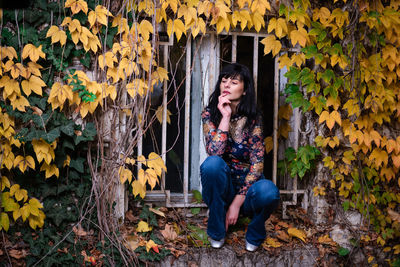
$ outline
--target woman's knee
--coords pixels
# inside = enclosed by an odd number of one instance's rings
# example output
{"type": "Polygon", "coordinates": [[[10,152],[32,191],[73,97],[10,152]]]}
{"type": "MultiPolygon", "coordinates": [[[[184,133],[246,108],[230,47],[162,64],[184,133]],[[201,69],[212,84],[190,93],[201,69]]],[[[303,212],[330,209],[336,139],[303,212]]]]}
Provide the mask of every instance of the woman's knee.
{"type": "Polygon", "coordinates": [[[205,161],[201,164],[200,168],[201,174],[205,174],[206,173],[211,174],[221,172],[219,171],[224,170],[227,165],[225,161],[219,156],[208,156],[205,161]]]}
{"type": "Polygon", "coordinates": [[[256,196],[257,202],[262,203],[267,206],[272,204],[276,205],[279,203],[280,197],[279,189],[276,186],[272,181],[265,179],[263,179],[258,181],[252,186],[255,186],[254,190],[256,196]]]}
{"type": "Polygon", "coordinates": [[[210,156],[206,158],[206,160],[201,164],[200,169],[201,179],[203,186],[217,183],[218,184],[226,184],[226,180],[228,176],[227,173],[229,170],[229,168],[225,161],[220,157],[218,156],[210,156]]]}

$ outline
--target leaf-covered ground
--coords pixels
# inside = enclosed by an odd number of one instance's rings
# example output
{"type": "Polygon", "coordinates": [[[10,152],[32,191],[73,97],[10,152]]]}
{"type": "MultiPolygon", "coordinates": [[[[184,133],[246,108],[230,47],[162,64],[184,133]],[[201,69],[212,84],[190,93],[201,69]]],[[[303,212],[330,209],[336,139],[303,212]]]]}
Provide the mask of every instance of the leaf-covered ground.
{"type": "MultiPolygon", "coordinates": [[[[169,255],[178,258],[186,254],[195,253],[198,247],[209,247],[206,231],[207,223],[207,210],[155,207],[148,207],[143,208],[135,207],[126,212],[125,220],[120,233],[123,239],[123,245],[130,250],[135,252],[139,263],[145,264],[160,260],[169,255]]],[[[379,252],[370,245],[377,240],[359,240],[352,250],[340,247],[329,235],[332,228],[332,219],[324,226],[316,226],[302,208],[288,209],[289,220],[281,219],[281,209],[274,213],[266,222],[267,236],[266,240],[258,250],[258,253],[266,253],[273,257],[278,257],[282,252],[311,246],[318,249],[319,257],[314,259],[317,265],[324,266],[331,266],[333,258],[335,264],[345,266],[351,262],[351,255],[357,251],[362,251],[365,263],[372,265],[378,260],[374,253],[379,252]]],[[[113,252],[105,248],[104,243],[99,242],[98,233],[92,229],[88,230],[79,225],[74,225],[64,240],[59,243],[48,241],[48,246],[53,248],[48,255],[44,254],[41,263],[50,255],[60,261],[56,263],[71,262],[87,266],[109,266],[109,257],[113,252]]],[[[41,231],[31,235],[33,242],[24,241],[23,233],[17,232],[14,236],[3,234],[0,252],[0,262],[14,266],[30,266],[36,264],[28,258],[37,253],[34,246],[41,246],[41,231]]],[[[245,249],[245,230],[251,219],[242,216],[237,224],[229,229],[225,246],[235,252],[238,257],[248,253],[245,249]]],[[[113,255],[114,259],[119,256],[113,255]]]]}

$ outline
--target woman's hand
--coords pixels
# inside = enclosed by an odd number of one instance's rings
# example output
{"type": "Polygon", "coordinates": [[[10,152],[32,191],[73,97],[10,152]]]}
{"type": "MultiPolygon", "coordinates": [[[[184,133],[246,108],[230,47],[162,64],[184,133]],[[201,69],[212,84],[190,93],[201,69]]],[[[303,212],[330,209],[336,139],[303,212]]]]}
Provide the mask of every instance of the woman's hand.
{"type": "Polygon", "coordinates": [[[225,224],[226,230],[228,230],[229,225],[233,225],[236,224],[237,220],[239,215],[240,209],[245,200],[245,196],[243,195],[236,195],[229,208],[226,214],[225,224]]]}
{"type": "Polygon", "coordinates": [[[217,107],[221,113],[223,118],[230,119],[232,112],[232,108],[231,110],[230,103],[231,103],[226,96],[227,96],[227,94],[223,94],[218,97],[218,103],[217,107]]]}
{"type": "Polygon", "coordinates": [[[229,225],[233,225],[236,224],[237,220],[239,215],[240,207],[236,207],[236,206],[231,204],[226,214],[226,218],[225,223],[226,230],[228,230],[229,225]]]}

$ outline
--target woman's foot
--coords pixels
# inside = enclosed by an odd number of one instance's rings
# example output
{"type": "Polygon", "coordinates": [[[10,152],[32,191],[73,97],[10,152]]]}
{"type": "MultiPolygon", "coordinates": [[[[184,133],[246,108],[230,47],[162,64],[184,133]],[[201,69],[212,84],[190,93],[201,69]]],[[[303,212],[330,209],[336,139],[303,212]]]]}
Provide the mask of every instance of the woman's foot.
{"type": "Polygon", "coordinates": [[[250,243],[246,240],[246,244],[245,246],[247,251],[251,252],[255,252],[253,251],[257,250],[258,246],[256,246],[250,243]]]}
{"type": "Polygon", "coordinates": [[[216,248],[217,248],[217,249],[222,247],[224,244],[224,240],[225,242],[224,238],[223,238],[219,240],[215,240],[210,237],[209,238],[209,239],[211,247],[216,248]]]}

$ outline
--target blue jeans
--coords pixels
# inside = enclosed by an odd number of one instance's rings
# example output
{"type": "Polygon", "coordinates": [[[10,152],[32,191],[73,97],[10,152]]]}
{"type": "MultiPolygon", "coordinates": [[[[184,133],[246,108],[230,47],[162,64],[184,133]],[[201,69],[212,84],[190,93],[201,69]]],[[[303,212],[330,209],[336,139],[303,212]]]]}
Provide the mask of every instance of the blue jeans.
{"type": "MultiPolygon", "coordinates": [[[[207,233],[212,239],[217,240],[224,238],[226,234],[225,223],[226,212],[234,198],[236,194],[231,180],[230,169],[224,160],[218,156],[209,156],[202,164],[200,168],[203,200],[207,205],[209,209],[209,216],[207,229],[207,233]]],[[[241,208],[240,213],[253,218],[248,226],[246,234],[246,240],[253,245],[259,246],[264,240],[266,236],[265,222],[277,207],[280,199],[279,191],[273,182],[263,177],[250,187],[246,195],[245,200],[241,208]]]]}

